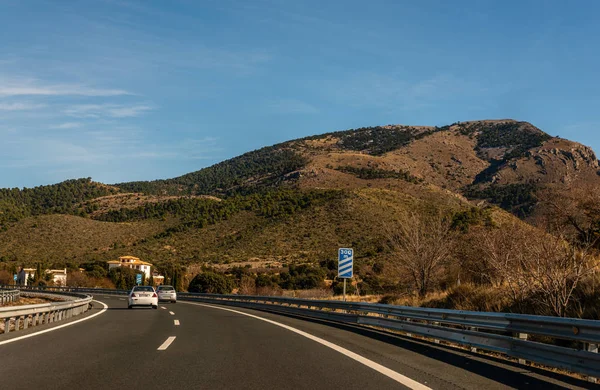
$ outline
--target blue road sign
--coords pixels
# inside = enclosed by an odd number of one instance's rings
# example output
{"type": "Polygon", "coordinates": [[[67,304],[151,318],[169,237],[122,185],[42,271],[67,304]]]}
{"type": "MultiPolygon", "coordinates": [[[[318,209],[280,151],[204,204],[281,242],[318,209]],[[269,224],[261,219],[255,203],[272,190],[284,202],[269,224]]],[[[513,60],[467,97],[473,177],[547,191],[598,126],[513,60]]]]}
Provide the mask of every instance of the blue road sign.
{"type": "Polygon", "coordinates": [[[136,282],[139,286],[142,282],[142,274],[136,274],[136,282]]]}
{"type": "Polygon", "coordinates": [[[17,274],[14,274],[13,277],[14,281],[17,281],[17,274]]]}
{"type": "Polygon", "coordinates": [[[338,278],[353,278],[353,249],[349,248],[340,248],[338,252],[338,278]]]}

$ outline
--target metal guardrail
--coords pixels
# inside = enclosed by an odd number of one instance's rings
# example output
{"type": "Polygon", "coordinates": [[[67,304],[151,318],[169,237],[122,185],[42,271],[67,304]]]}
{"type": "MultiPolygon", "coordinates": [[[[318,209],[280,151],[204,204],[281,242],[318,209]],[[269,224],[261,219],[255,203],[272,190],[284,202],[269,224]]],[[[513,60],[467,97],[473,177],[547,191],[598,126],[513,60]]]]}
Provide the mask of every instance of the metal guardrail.
{"type": "Polygon", "coordinates": [[[20,295],[44,296],[61,297],[66,298],[66,301],[49,303],[4,307],[0,308],[0,323],[2,332],[7,333],[23,329],[27,329],[31,326],[41,325],[72,318],[72,317],[83,313],[88,310],[93,297],[89,295],[65,292],[53,293],[49,290],[45,290],[41,292],[19,290],[20,295]]]}
{"type": "Polygon", "coordinates": [[[8,303],[13,303],[19,300],[20,296],[20,290],[16,289],[11,290],[7,290],[1,289],[0,292],[0,306],[4,305],[8,303]]]}
{"type": "MultiPolygon", "coordinates": [[[[233,306],[312,318],[402,332],[410,336],[416,335],[435,340],[470,347],[473,352],[479,349],[499,353],[518,359],[522,363],[529,361],[594,377],[600,377],[600,356],[597,352],[600,341],[600,321],[579,319],[505,313],[481,312],[399,306],[380,304],[258,296],[203,294],[178,292],[178,300],[233,306]],[[580,348],[565,347],[551,341],[564,340],[577,344],[580,348]]],[[[34,287],[26,290],[74,292],[101,295],[127,295],[129,290],[120,290],[64,287],[44,288],[34,287]]]]}
{"type": "Polygon", "coordinates": [[[380,304],[314,300],[278,297],[178,293],[178,299],[220,304],[328,320],[337,322],[367,326],[406,333],[432,339],[436,342],[444,341],[469,347],[475,352],[477,348],[500,353],[517,359],[522,363],[529,361],[594,377],[600,377],[600,354],[597,353],[600,342],[600,321],[578,319],[516,314],[466,311],[409,307],[380,304]],[[558,345],[529,340],[529,335],[540,336],[553,339],[577,341],[583,347],[580,349],[565,347],[558,345]]]}

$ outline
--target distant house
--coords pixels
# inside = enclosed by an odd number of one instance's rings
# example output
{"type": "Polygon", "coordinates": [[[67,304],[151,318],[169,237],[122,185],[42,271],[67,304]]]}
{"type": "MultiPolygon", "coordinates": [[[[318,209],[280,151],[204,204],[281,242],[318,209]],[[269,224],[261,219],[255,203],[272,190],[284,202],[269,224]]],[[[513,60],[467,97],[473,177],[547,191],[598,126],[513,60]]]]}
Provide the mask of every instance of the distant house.
{"type": "MultiPolygon", "coordinates": [[[[67,276],[67,268],[57,270],[45,270],[45,274],[50,275],[50,280],[54,285],[59,286],[66,286],[67,276]]],[[[36,269],[34,268],[22,268],[17,275],[17,284],[20,285],[27,286],[29,283],[29,279],[35,279],[36,269]]]]}
{"type": "Polygon", "coordinates": [[[122,267],[127,267],[135,270],[140,271],[145,274],[145,278],[149,279],[151,274],[151,270],[152,264],[147,262],[142,261],[138,258],[133,256],[122,256],[117,260],[113,260],[107,262],[109,266],[109,272],[111,268],[122,267]]]}
{"type": "Polygon", "coordinates": [[[157,286],[164,284],[165,277],[156,272],[154,272],[152,273],[153,283],[156,287],[157,286]]]}
{"type": "Polygon", "coordinates": [[[58,286],[66,286],[67,280],[67,268],[63,268],[65,269],[55,270],[45,270],[46,274],[50,274],[53,285],[58,286]]]}

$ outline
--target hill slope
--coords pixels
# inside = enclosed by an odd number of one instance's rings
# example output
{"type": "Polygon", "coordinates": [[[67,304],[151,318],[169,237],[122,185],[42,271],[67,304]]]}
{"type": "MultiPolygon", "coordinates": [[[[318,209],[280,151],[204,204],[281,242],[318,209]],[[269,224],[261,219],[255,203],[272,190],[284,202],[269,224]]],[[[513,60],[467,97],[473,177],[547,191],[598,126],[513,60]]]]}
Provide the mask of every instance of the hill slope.
{"type": "Polygon", "coordinates": [[[109,259],[119,254],[138,254],[152,261],[223,262],[254,260],[315,261],[330,257],[337,246],[354,245],[370,262],[385,258],[384,239],[381,234],[382,223],[390,223],[417,202],[422,210],[438,209],[447,214],[457,213],[485,200],[523,217],[536,212],[536,191],[565,191],[581,182],[589,186],[600,186],[598,160],[591,149],[571,141],[552,137],[528,123],[508,120],[462,122],[442,127],[421,127],[398,125],[381,126],[336,132],[303,138],[264,148],[174,179],[126,183],[109,186],[83,179],[26,190],[0,190],[0,219],[4,232],[0,232],[0,257],[28,263],[37,259],[86,261],[93,258],[109,259]]]}

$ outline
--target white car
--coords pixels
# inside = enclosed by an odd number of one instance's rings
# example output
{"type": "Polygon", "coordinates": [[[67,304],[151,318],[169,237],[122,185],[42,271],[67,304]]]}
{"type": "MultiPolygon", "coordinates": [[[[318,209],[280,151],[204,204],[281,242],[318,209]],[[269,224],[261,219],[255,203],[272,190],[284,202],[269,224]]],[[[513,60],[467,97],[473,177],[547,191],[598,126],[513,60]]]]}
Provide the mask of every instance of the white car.
{"type": "Polygon", "coordinates": [[[135,306],[149,306],[154,309],[158,309],[158,296],[156,292],[152,286],[135,286],[131,291],[128,297],[128,308],[131,309],[135,306]]]}
{"type": "Polygon", "coordinates": [[[158,300],[161,301],[169,301],[172,303],[176,303],[177,301],[177,295],[176,291],[173,286],[167,285],[161,285],[157,287],[158,300]]]}

